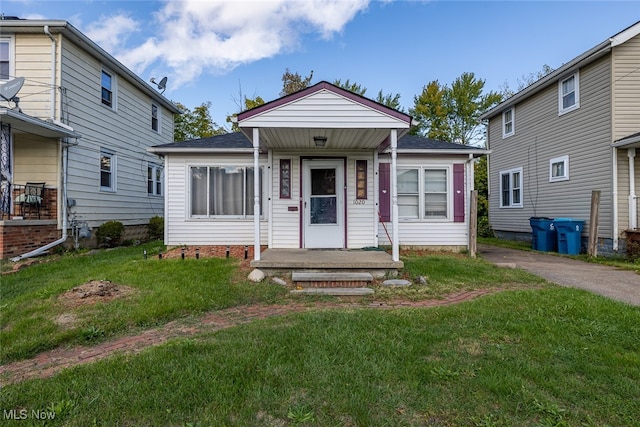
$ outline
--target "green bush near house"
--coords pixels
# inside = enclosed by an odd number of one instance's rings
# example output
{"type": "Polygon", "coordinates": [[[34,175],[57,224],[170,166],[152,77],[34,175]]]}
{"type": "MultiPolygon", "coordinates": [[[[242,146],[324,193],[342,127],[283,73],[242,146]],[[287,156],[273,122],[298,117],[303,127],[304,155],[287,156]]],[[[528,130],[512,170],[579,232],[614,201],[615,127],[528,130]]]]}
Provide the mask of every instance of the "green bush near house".
{"type": "Polygon", "coordinates": [[[121,222],[117,221],[108,221],[99,226],[96,232],[97,244],[104,247],[116,247],[120,245],[122,237],[124,233],[124,226],[121,222]]]}
{"type": "Polygon", "coordinates": [[[164,218],[159,216],[155,216],[150,218],[148,226],[149,234],[149,240],[162,240],[164,237],[164,218]]]}

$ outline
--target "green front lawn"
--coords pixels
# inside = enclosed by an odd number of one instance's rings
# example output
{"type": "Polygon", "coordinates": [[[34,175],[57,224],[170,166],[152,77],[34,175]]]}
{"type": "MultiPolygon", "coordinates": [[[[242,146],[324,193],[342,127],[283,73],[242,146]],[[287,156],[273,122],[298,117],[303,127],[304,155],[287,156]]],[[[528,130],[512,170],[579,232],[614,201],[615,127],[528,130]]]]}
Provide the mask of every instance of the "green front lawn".
{"type": "Polygon", "coordinates": [[[635,426],[640,418],[640,309],[581,291],[554,287],[536,290],[505,291],[462,304],[438,308],[377,310],[364,308],[345,310],[320,310],[274,318],[187,339],[178,339],[135,356],[122,356],[69,370],[47,380],[33,380],[3,388],[0,409],[54,410],[58,417],[51,425],[86,426],[96,425],[151,426],[278,426],[295,425],[334,426],[635,426]]]}

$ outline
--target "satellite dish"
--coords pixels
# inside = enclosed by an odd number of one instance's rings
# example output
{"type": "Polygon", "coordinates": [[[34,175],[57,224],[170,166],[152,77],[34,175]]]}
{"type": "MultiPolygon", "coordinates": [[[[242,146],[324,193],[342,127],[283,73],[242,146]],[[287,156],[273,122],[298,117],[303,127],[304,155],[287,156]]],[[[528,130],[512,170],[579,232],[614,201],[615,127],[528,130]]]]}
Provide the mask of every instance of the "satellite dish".
{"type": "Polygon", "coordinates": [[[25,81],[24,77],[19,77],[12,80],[8,81],[4,84],[0,86],[0,95],[5,101],[14,103],[16,108],[20,113],[21,111],[18,105],[20,99],[16,96],[22,87],[25,81]]]}
{"type": "Polygon", "coordinates": [[[162,78],[158,84],[155,80],[155,77],[151,77],[150,82],[157,86],[159,90],[163,91],[161,93],[161,94],[165,92],[164,91],[166,88],[167,78],[166,76],[162,78]]]}
{"type": "Polygon", "coordinates": [[[158,89],[162,91],[161,93],[163,93],[166,88],[167,81],[167,77],[166,76],[162,78],[158,84],[158,89]]]}
{"type": "Polygon", "coordinates": [[[15,97],[22,87],[24,83],[24,77],[19,77],[12,80],[6,82],[4,85],[0,86],[0,95],[4,100],[8,101],[12,101],[14,97],[15,97]]]}

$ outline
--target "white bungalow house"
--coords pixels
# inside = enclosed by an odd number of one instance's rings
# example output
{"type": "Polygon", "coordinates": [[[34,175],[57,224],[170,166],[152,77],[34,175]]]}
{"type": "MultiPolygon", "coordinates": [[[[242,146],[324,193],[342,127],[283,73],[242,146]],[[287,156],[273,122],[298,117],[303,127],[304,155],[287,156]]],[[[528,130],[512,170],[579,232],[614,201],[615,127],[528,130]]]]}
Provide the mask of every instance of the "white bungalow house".
{"type": "Polygon", "coordinates": [[[473,160],[487,152],[481,149],[408,135],[413,123],[410,116],[326,82],[321,82],[311,87],[238,114],[237,121],[241,132],[152,147],[150,151],[165,157],[165,243],[170,246],[181,245],[247,246],[254,263],[261,260],[261,250],[340,249],[358,249],[390,245],[393,262],[399,262],[399,247],[463,249],[469,245],[469,198],[474,186],[473,160]]]}

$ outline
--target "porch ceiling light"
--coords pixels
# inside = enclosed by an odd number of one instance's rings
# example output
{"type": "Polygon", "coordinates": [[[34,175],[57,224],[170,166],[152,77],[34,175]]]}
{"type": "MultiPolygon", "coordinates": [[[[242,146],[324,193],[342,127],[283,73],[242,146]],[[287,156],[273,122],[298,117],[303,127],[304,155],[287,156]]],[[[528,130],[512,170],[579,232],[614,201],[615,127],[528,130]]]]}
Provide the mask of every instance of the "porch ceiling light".
{"type": "Polygon", "coordinates": [[[319,148],[323,148],[326,144],[327,140],[327,137],[325,136],[314,136],[314,140],[315,146],[319,148]]]}

